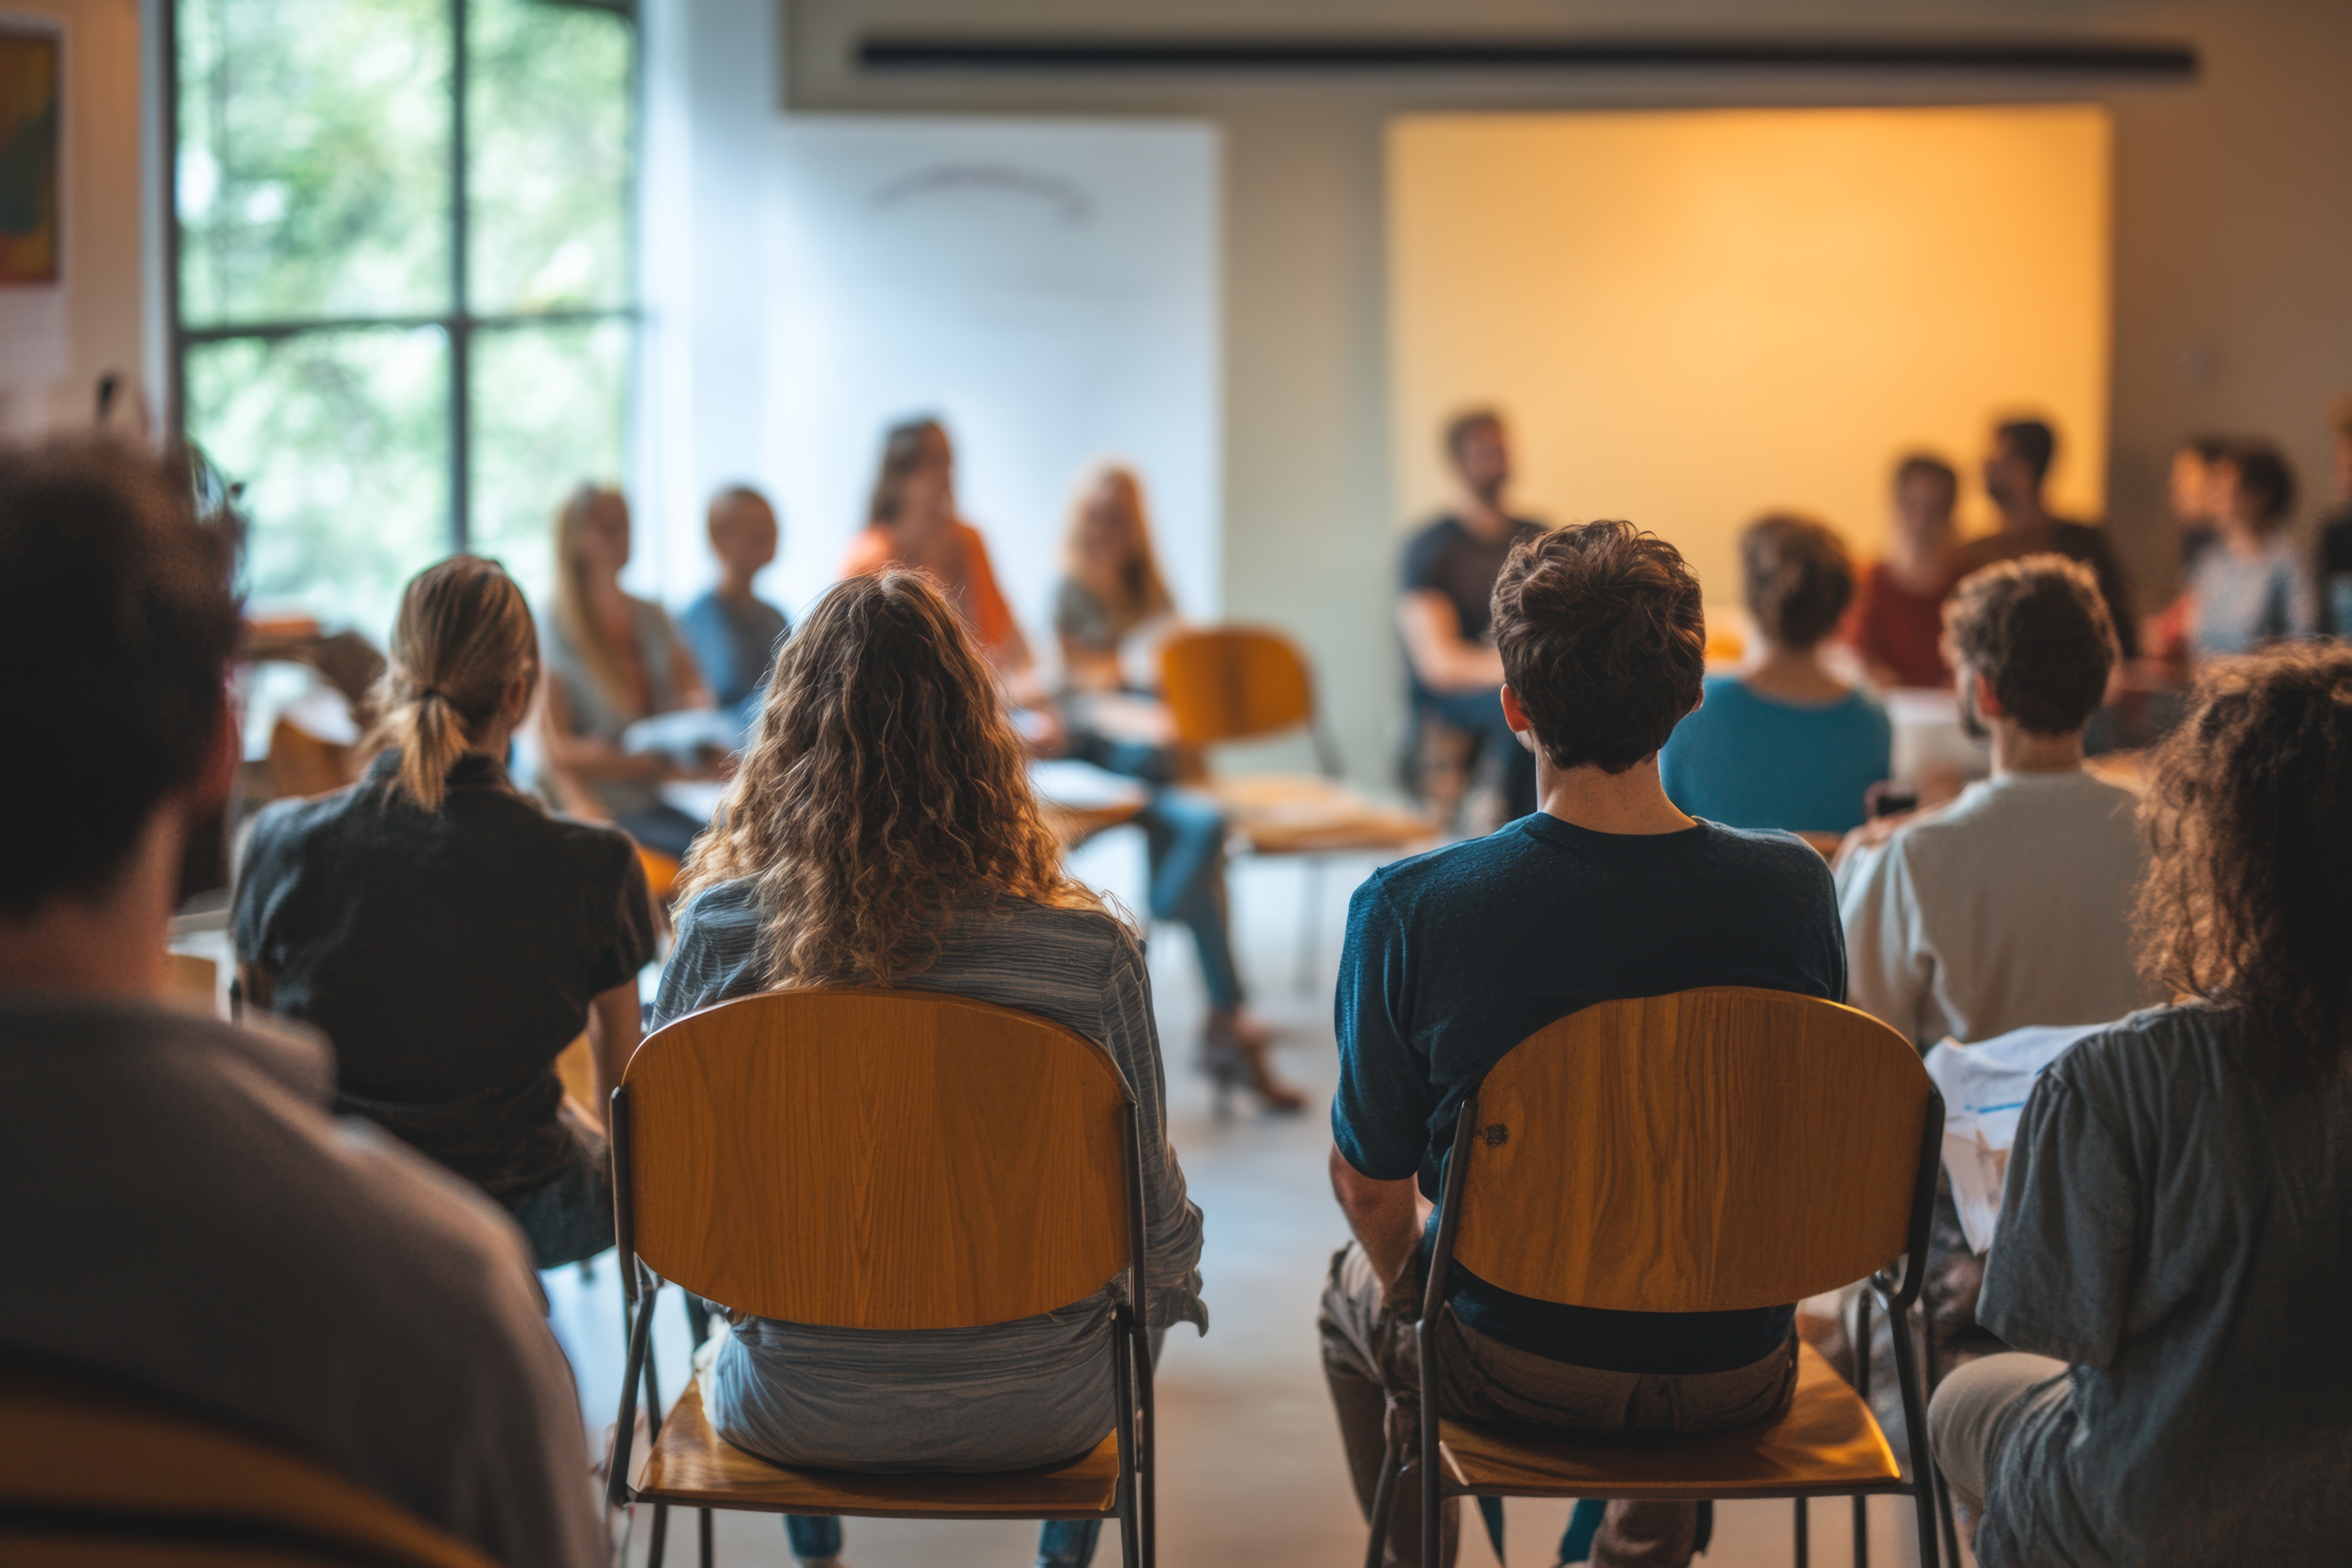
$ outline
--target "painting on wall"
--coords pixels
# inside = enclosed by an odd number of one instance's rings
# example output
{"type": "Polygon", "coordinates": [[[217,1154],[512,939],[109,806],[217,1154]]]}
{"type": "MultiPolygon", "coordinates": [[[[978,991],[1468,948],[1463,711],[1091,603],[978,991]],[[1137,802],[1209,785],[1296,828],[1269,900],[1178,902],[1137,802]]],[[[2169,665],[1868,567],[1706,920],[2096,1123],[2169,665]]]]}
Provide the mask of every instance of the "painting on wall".
{"type": "Polygon", "coordinates": [[[0,285],[54,285],[60,280],[59,204],[60,37],[57,33],[0,26],[0,285]]]}

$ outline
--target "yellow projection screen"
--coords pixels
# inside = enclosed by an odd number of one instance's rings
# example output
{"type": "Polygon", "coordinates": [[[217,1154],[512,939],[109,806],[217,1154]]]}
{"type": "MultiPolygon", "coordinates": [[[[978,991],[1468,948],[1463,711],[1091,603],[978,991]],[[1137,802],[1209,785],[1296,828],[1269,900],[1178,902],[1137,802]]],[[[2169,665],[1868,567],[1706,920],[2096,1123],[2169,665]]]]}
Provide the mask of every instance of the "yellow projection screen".
{"type": "Polygon", "coordinates": [[[1392,449],[1403,523],[1441,509],[1448,491],[1437,433],[1453,413],[1491,403],[1510,417],[1517,453],[1517,506],[1555,522],[1623,516],[1677,542],[1701,574],[1711,606],[1738,604],[1735,537],[1767,509],[1799,509],[1831,521],[1865,558],[1882,546],[1891,465],[1913,448],[1938,452],[1961,469],[1964,528],[1990,526],[1976,472],[1990,420],[2017,411],[2050,418],[2062,444],[2052,480],[2054,510],[2090,519],[2104,514],[2110,325],[2110,125],[2103,110],[2070,107],[1408,116],[1391,122],[1388,142],[1392,449]]]}

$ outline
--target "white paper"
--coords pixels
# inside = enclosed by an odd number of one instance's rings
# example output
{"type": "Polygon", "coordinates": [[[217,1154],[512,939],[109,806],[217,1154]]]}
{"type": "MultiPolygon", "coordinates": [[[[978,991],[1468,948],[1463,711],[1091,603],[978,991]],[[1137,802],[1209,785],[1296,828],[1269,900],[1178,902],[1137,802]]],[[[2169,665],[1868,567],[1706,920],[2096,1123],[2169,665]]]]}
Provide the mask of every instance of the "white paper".
{"type": "Polygon", "coordinates": [[[1980,1254],[1990,1247],[1995,1233],[2009,1156],[2023,1110],[2040,1073],[2075,1042],[2107,1026],[2101,1025],[2032,1027],[2016,1029],[1969,1047],[1948,1037],[1928,1051],[1924,1063],[1946,1101],[1944,1159],[1964,1233],[1972,1250],[1980,1254]]]}

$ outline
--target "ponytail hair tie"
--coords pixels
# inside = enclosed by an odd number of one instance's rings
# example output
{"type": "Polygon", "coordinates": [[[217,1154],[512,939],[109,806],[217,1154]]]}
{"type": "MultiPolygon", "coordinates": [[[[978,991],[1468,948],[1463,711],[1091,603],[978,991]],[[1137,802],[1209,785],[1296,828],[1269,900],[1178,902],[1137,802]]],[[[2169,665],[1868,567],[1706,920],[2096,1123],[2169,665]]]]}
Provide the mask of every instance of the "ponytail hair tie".
{"type": "Polygon", "coordinates": [[[427,687],[419,690],[416,700],[420,702],[428,698],[437,698],[454,707],[454,701],[446,692],[437,688],[427,687]]]}

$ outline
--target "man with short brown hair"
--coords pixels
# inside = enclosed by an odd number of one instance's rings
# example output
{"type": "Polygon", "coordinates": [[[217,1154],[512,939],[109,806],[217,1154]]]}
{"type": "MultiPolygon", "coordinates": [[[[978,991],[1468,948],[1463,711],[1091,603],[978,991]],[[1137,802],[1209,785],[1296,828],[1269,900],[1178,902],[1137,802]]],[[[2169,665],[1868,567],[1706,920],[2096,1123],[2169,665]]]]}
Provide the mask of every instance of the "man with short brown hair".
{"type": "MultiPolygon", "coordinates": [[[[1608,521],[1523,540],[1504,564],[1493,595],[1494,636],[1506,676],[1499,703],[1536,762],[1541,808],[1496,833],[1376,870],[1353,897],[1337,1004],[1342,1072],[1333,1110],[1333,1187],[1357,1239],[1334,1258],[1319,1319],[1325,1364],[1360,1500],[1370,1512],[1391,1399],[1411,1418],[1419,1373],[1412,1326],[1427,1247],[1421,1198],[1438,1195],[1438,1153],[1461,1099],[1509,1049],[1553,1020],[1600,1002],[1735,984],[1843,1000],[1845,963],[1827,866],[1791,835],[1736,831],[1683,815],[1660,785],[1657,750],[1700,699],[1705,642],[1699,584],[1674,547],[1623,522],[1608,521]]],[[[1794,1379],[1793,1304],[1706,1315],[1626,1312],[1546,1304],[1486,1284],[1459,1265],[1438,1329],[1448,1367],[1449,1414],[1615,1436],[1714,1430],[1767,1419],[1786,1405],[1794,1379]]],[[[1592,1558],[1601,1568],[1686,1563],[1696,1542],[1697,1504],[1611,1502],[1592,1558]]],[[[1400,1486],[1385,1552],[1391,1565],[1418,1558],[1419,1490],[1400,1486]]]]}
{"type": "Polygon", "coordinates": [[[2131,946],[2130,899],[2146,861],[2133,794],[2085,771],[2082,734],[2118,657],[2115,628],[2092,568],[2046,553],[1990,565],[1963,580],[1946,607],[1946,638],[1965,723],[1992,742],[1992,773],[1943,807],[1886,827],[1872,824],[1849,838],[1836,878],[1853,975],[1853,1001],[1927,1048],[1948,1035],[1972,1043],[2025,1026],[2105,1023],[2159,999],[2139,976],[2131,946]]]}

